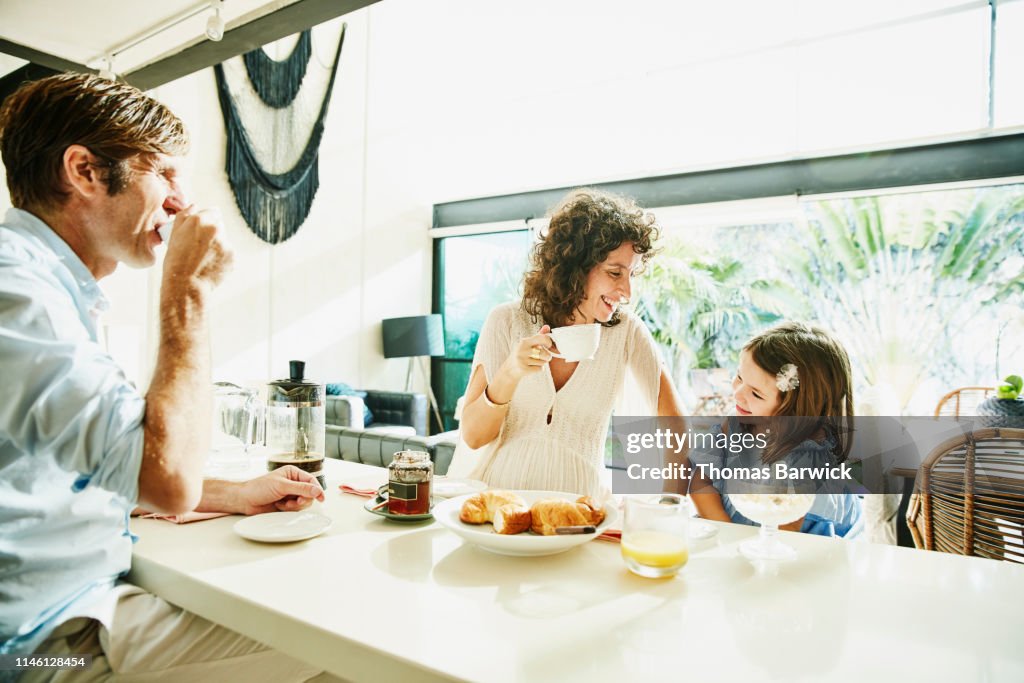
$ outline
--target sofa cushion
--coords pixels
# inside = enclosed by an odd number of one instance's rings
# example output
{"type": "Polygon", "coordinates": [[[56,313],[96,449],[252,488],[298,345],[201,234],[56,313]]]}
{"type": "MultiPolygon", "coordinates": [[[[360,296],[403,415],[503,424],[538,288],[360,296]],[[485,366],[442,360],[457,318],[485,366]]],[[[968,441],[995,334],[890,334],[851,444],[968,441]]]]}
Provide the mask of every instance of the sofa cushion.
{"type": "Polygon", "coordinates": [[[366,427],[364,431],[377,433],[382,435],[386,435],[402,437],[415,436],[416,432],[414,427],[407,425],[394,425],[379,423],[375,423],[366,427]]]}
{"type": "Polygon", "coordinates": [[[427,431],[427,402],[426,395],[408,392],[390,392],[370,390],[365,392],[367,398],[363,399],[356,396],[327,395],[326,400],[326,422],[330,425],[363,428],[381,426],[401,425],[411,427],[415,434],[425,435],[427,431]],[[369,423],[362,419],[364,403],[370,408],[375,422],[369,423]]]}
{"type": "Polygon", "coordinates": [[[368,425],[374,422],[374,416],[370,408],[366,403],[367,393],[366,391],[357,390],[344,383],[327,383],[325,389],[327,396],[353,396],[362,399],[363,403],[362,409],[363,413],[363,424],[368,425]]]}
{"type": "Polygon", "coordinates": [[[359,434],[358,450],[358,462],[365,464],[376,466],[386,466],[390,461],[385,462],[382,457],[381,444],[382,435],[364,431],[359,434]]]}
{"type": "Polygon", "coordinates": [[[367,390],[366,404],[372,409],[376,422],[392,425],[409,425],[415,428],[415,434],[426,435],[428,407],[426,395],[417,393],[367,390]]]}
{"type": "Polygon", "coordinates": [[[380,454],[382,466],[386,466],[392,462],[395,453],[406,449],[405,447],[406,435],[385,434],[380,435],[379,443],[380,445],[380,454]]]}
{"type": "Polygon", "coordinates": [[[359,462],[359,443],[363,430],[331,425],[326,425],[326,457],[341,459],[354,462],[359,462]]]}

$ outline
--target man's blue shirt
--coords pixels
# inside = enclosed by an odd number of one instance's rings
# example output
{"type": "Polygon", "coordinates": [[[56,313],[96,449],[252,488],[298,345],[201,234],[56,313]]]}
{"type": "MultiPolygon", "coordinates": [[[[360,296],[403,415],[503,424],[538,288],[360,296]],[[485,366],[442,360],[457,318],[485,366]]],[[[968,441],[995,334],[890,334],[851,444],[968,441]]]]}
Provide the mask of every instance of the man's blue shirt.
{"type": "Polygon", "coordinates": [[[30,653],[56,626],[74,616],[95,616],[107,608],[116,579],[130,568],[131,542],[126,516],[136,504],[143,443],[144,399],[98,342],[97,316],[108,304],[94,277],[70,247],[47,225],[28,212],[11,208],[0,229],[0,388],[0,653],[30,653]]]}

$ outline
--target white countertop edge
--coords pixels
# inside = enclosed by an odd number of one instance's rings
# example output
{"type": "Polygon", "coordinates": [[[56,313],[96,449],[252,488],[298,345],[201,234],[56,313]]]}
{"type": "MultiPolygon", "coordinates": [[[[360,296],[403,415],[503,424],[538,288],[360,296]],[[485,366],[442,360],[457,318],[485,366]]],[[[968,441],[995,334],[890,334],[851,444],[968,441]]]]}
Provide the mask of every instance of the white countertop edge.
{"type": "Polygon", "coordinates": [[[278,650],[353,683],[379,683],[383,681],[401,681],[405,683],[422,683],[462,681],[416,663],[345,638],[280,612],[268,613],[268,607],[255,604],[245,598],[227,593],[223,589],[204,585],[194,574],[190,577],[143,558],[135,557],[127,581],[163,598],[167,601],[264,644],[272,640],[280,641],[282,632],[293,631],[286,647],[278,650]],[[275,634],[275,638],[268,638],[269,633],[275,634]]]}

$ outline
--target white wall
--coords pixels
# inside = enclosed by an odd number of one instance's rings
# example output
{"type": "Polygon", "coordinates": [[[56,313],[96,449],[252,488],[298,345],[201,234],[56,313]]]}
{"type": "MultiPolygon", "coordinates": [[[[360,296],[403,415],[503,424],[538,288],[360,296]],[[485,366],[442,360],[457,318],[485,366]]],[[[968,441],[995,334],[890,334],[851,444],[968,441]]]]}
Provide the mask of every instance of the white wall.
{"type": "MultiPolygon", "coordinates": [[[[308,218],[300,230],[288,241],[272,247],[259,239],[245,226],[229,187],[225,170],[225,137],[212,68],[159,88],[154,95],[172,107],[186,122],[194,139],[189,161],[195,203],[220,207],[235,254],[235,268],[216,294],[212,340],[215,378],[257,385],[287,375],[288,359],[305,359],[309,377],[322,381],[345,381],[358,387],[364,383],[362,369],[369,359],[380,356],[379,343],[373,332],[372,295],[362,285],[366,244],[363,211],[365,96],[366,12],[347,18],[348,30],[320,151],[320,189],[308,218]]],[[[322,26],[315,32],[317,56],[330,63],[341,20],[322,26]]],[[[429,304],[429,300],[413,302],[414,312],[429,304]]],[[[422,250],[426,239],[423,234],[416,250],[422,250]]]]}
{"type": "MultiPolygon", "coordinates": [[[[224,132],[210,68],[160,88],[154,93],[184,118],[195,140],[189,163],[197,203],[222,207],[238,264],[215,300],[213,347],[217,378],[254,383],[285,374],[289,358],[306,359],[310,377],[372,388],[401,388],[406,362],[381,357],[380,319],[430,312],[431,206],[437,202],[809,154],[829,149],[896,144],[912,139],[962,134],[986,127],[985,79],[987,34],[985,2],[951,13],[961,0],[922,0],[667,2],[660,0],[525,0],[515,3],[475,0],[385,0],[346,17],[348,32],[320,155],[321,188],[308,220],[294,238],[274,248],[259,241],[243,226],[224,173],[224,132]]],[[[136,328],[144,352],[134,362],[145,377],[155,343],[143,320],[154,320],[157,273],[146,274],[121,270],[103,284],[115,302],[110,322],[136,328]]],[[[1024,125],[1024,102],[1007,97],[996,99],[999,126],[1024,125]]],[[[997,81],[1017,84],[1023,68],[1007,51],[997,81]]],[[[1000,3],[1019,28],[1023,3],[1000,3]]],[[[1001,49],[1017,49],[1024,41],[1002,40],[1001,49]]]]}

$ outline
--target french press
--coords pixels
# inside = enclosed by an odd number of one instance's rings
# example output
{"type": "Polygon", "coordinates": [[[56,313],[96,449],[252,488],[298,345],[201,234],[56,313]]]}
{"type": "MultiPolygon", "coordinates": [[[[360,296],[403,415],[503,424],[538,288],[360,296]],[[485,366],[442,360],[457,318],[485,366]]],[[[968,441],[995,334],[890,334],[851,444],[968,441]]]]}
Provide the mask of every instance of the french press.
{"type": "Polygon", "coordinates": [[[290,378],[269,382],[266,410],[266,428],[268,455],[268,471],[286,465],[293,465],[317,477],[320,486],[326,489],[323,465],[326,438],[325,429],[324,385],[303,378],[305,362],[294,360],[289,362],[290,378]]]}

